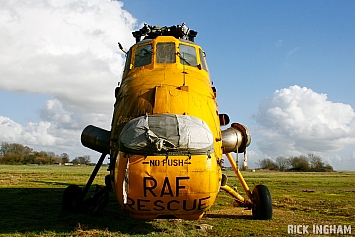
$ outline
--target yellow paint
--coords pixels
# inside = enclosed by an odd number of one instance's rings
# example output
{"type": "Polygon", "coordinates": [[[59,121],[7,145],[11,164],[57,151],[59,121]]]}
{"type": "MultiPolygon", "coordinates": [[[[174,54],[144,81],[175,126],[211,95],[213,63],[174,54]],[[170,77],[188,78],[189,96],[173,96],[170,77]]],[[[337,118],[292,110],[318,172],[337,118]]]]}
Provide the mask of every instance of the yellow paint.
{"type": "Polygon", "coordinates": [[[234,160],[231,154],[229,153],[226,154],[226,155],[230,163],[238,178],[240,182],[248,197],[251,198],[251,192],[241,173],[234,160]]]}
{"type": "Polygon", "coordinates": [[[241,203],[244,203],[245,201],[245,199],[237,192],[232,188],[230,186],[226,185],[222,186],[220,188],[228,193],[236,199],[241,203]]]}
{"type": "Polygon", "coordinates": [[[222,158],[221,139],[221,133],[217,109],[217,105],[207,69],[202,67],[204,56],[200,54],[202,50],[199,46],[191,42],[177,39],[171,36],[159,36],[152,40],[144,40],[132,46],[129,52],[119,92],[116,96],[116,100],[111,132],[110,153],[111,159],[116,159],[115,169],[111,171],[111,176],[114,190],[122,208],[130,212],[132,217],[138,219],[148,219],[157,218],[162,215],[171,216],[187,219],[198,219],[202,217],[204,212],[212,206],[219,190],[221,175],[221,168],[219,164],[222,158]],[[147,114],[168,114],[187,115],[199,118],[207,124],[214,137],[214,150],[213,154],[193,155],[176,155],[158,156],[121,152],[119,146],[119,136],[125,124],[132,119],[147,114]],[[174,47],[175,53],[169,58],[162,58],[156,55],[158,44],[171,43],[174,47]],[[183,64],[181,47],[189,47],[195,51],[197,65],[183,64]],[[158,60],[171,60],[171,63],[157,63],[158,60]],[[149,50],[137,49],[142,46],[149,50]]]}

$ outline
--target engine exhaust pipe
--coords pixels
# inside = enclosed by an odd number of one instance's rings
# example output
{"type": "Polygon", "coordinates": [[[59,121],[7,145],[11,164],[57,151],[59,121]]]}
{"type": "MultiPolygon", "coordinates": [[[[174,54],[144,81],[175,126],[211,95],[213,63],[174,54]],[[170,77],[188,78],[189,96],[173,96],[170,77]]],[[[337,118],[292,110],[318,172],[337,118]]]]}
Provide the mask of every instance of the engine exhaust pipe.
{"type": "Polygon", "coordinates": [[[243,153],[246,149],[246,147],[250,145],[251,140],[251,136],[248,130],[244,125],[237,123],[233,123],[230,128],[227,129],[222,131],[222,144],[223,154],[225,154],[231,152],[243,153]]]}
{"type": "Polygon", "coordinates": [[[81,143],[86,147],[101,153],[109,154],[110,136],[110,131],[105,130],[94,126],[92,125],[88,125],[83,131],[81,135],[81,143]]]}

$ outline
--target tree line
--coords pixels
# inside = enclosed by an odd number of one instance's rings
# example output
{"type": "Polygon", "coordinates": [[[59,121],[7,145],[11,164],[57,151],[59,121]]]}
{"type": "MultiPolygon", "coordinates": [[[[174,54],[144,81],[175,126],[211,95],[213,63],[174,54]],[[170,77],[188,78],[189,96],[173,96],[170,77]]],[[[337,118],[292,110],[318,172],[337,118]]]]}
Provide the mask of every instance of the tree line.
{"type": "MultiPolygon", "coordinates": [[[[35,151],[30,147],[15,143],[11,144],[2,141],[0,149],[0,164],[21,165],[33,164],[46,165],[51,165],[57,163],[73,163],[74,165],[81,164],[89,165],[91,162],[91,157],[87,155],[76,157],[70,161],[68,153],[64,153],[57,155],[53,152],[39,151],[35,151]]],[[[333,167],[323,161],[321,157],[311,154],[307,156],[302,155],[290,157],[287,158],[282,156],[276,158],[276,160],[268,159],[258,160],[256,163],[257,167],[261,169],[285,171],[299,171],[306,172],[310,171],[317,172],[326,172],[333,171],[333,167]]]]}
{"type": "Polygon", "coordinates": [[[327,163],[323,161],[321,157],[311,154],[307,155],[309,156],[304,156],[304,155],[288,157],[288,158],[281,156],[276,158],[276,162],[271,159],[257,160],[256,165],[261,169],[275,170],[284,171],[291,171],[314,172],[329,172],[333,171],[333,167],[327,163]]]}
{"type": "Polygon", "coordinates": [[[2,141],[0,149],[0,164],[21,165],[33,164],[46,165],[50,165],[58,163],[68,163],[70,162],[74,164],[84,164],[88,165],[91,163],[91,159],[89,155],[81,156],[82,157],[77,157],[70,161],[68,153],[64,153],[57,155],[53,152],[40,151],[36,151],[31,148],[30,147],[15,143],[11,144],[2,141]]]}

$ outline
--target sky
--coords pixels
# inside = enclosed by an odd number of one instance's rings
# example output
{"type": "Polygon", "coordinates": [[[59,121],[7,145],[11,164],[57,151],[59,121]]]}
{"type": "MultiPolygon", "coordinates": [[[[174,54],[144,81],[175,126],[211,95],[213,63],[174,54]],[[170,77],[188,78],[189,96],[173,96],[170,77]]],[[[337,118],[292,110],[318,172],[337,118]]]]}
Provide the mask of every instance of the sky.
{"type": "Polygon", "coordinates": [[[24,144],[38,151],[51,151],[57,154],[67,153],[71,160],[78,156],[89,155],[94,163],[101,155],[82,146],[80,140],[81,131],[90,124],[110,130],[114,99],[114,90],[121,78],[125,56],[116,46],[119,41],[127,50],[134,42],[131,32],[140,29],[144,23],[151,25],[168,26],[186,23],[188,27],[198,32],[195,42],[201,46],[206,53],[211,79],[217,90],[217,101],[220,113],[228,114],[232,122],[238,122],[247,126],[252,136],[252,142],[248,149],[249,167],[254,169],[259,160],[269,158],[274,160],[279,156],[287,157],[312,154],[320,156],[336,170],[355,170],[355,97],[353,92],[355,87],[355,2],[319,0],[309,1],[174,1],[139,0],[121,1],[95,0],[43,0],[23,1],[1,0],[0,8],[0,142],[24,144]]]}

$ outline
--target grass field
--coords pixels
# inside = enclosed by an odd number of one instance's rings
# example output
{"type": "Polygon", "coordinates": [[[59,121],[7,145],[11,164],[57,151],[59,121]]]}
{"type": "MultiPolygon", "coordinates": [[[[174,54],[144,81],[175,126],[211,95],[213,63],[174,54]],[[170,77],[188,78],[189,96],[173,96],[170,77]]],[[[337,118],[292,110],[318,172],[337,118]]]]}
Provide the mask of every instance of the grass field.
{"type": "MultiPolygon", "coordinates": [[[[308,236],[317,236],[312,231],[312,226],[328,225],[335,226],[352,226],[351,235],[347,229],[347,236],[355,236],[355,172],[309,173],[259,172],[242,172],[251,190],[257,184],[261,183],[269,186],[273,199],[273,219],[265,221],[252,220],[251,211],[238,207],[233,207],[233,199],[227,194],[221,191],[215,204],[205,217],[199,221],[173,220],[136,221],[130,218],[127,212],[121,210],[112,192],[109,204],[101,216],[91,216],[83,214],[65,213],[61,211],[61,199],[64,189],[71,184],[85,185],[94,167],[65,167],[43,166],[0,166],[0,236],[298,236],[294,234],[288,234],[288,225],[308,225],[308,236]]],[[[227,171],[229,186],[237,186],[241,194],[245,195],[234,173],[227,171]]],[[[104,177],[107,173],[106,167],[102,167],[93,184],[104,185],[104,177]]]]}

